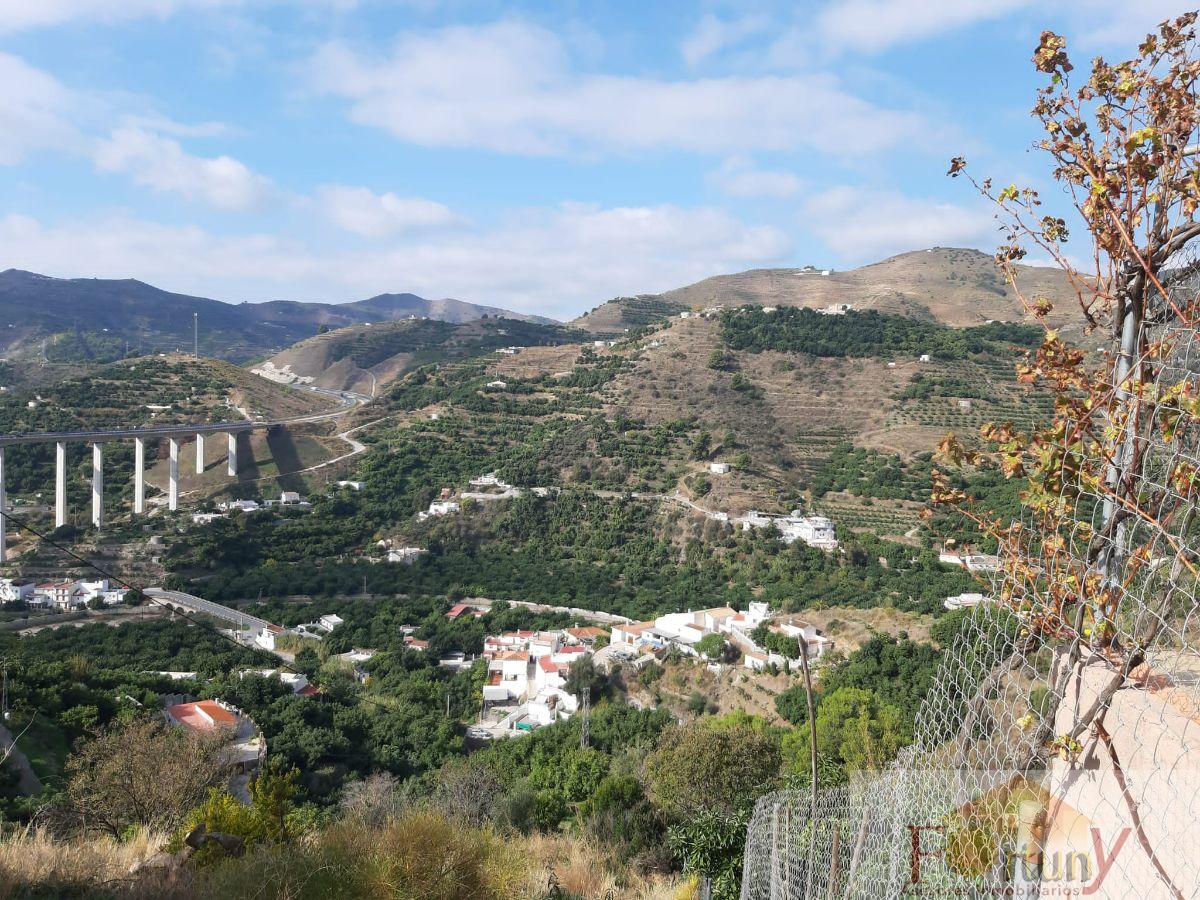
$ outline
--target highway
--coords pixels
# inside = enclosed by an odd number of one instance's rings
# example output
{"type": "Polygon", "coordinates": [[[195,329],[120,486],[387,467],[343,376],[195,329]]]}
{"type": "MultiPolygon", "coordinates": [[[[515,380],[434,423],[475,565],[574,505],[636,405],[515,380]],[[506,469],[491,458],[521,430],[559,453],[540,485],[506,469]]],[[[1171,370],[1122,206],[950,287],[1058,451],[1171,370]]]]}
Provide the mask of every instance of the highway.
{"type": "Polygon", "coordinates": [[[165,425],[84,431],[76,431],[0,434],[0,446],[31,443],[62,442],[100,442],[126,440],[137,438],[158,438],[219,433],[232,433],[317,422],[337,418],[356,405],[369,400],[364,395],[343,391],[336,391],[303,385],[299,389],[331,397],[339,401],[338,407],[325,412],[277,420],[250,419],[218,423],[165,425]]]}
{"type": "Polygon", "coordinates": [[[155,588],[145,589],[146,595],[161,603],[167,603],[210,615],[236,625],[241,628],[248,628],[256,632],[270,624],[265,620],[219,604],[186,593],[155,588]]]}

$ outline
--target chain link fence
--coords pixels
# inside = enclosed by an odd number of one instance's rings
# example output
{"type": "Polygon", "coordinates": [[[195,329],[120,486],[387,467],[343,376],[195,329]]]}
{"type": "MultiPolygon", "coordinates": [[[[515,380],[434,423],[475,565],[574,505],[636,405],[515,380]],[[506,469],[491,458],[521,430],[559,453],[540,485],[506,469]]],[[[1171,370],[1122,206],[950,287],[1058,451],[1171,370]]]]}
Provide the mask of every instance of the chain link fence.
{"type": "MultiPolygon", "coordinates": [[[[742,889],[743,900],[926,897],[997,897],[1200,898],[1200,608],[1197,603],[1197,572],[1200,567],[1200,334],[1182,325],[1163,298],[1143,322],[1132,366],[1121,366],[1121,346],[1113,347],[1106,370],[1113,399],[1092,421],[1064,423],[1062,462],[1053,474],[1065,507],[1051,511],[1029,507],[1001,550],[1006,563],[991,585],[991,602],[973,609],[947,655],[915,720],[914,741],[889,768],[819,792],[815,800],[808,789],[775,793],[760,799],[748,830],[742,889]]],[[[1200,267],[1190,258],[1179,261],[1168,294],[1178,308],[1195,301],[1200,267]]]]}

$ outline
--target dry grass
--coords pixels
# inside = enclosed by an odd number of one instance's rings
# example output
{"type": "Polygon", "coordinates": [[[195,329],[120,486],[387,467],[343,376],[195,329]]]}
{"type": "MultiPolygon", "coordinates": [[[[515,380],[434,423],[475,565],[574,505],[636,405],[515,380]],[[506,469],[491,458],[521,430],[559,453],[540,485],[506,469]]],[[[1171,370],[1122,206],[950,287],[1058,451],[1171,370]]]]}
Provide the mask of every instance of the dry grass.
{"type": "Polygon", "coordinates": [[[66,842],[57,841],[41,828],[23,827],[0,840],[0,898],[28,896],[33,889],[40,896],[85,896],[119,888],[127,880],[130,868],[155,854],[165,840],[165,835],[141,833],[127,842],[121,843],[109,837],[96,836],[85,840],[66,842]]]}
{"type": "Polygon", "coordinates": [[[11,898],[109,897],[136,900],[207,900],[212,897],[245,900],[518,900],[535,900],[546,895],[553,880],[568,897],[589,900],[618,897],[640,900],[692,900],[696,885],[688,879],[627,873],[602,849],[565,835],[517,836],[458,824],[430,811],[412,811],[379,828],[346,821],[288,844],[257,848],[241,859],[232,859],[166,879],[156,874],[130,878],[129,869],[155,854],[165,839],[160,835],[141,835],[126,843],[98,836],[58,842],[39,829],[22,829],[0,840],[0,900],[11,898]]]}
{"type": "Polygon", "coordinates": [[[559,887],[570,896],[588,900],[617,897],[633,900],[690,900],[697,895],[693,881],[663,876],[642,876],[623,871],[610,855],[601,848],[578,839],[561,835],[536,835],[522,841],[523,854],[530,864],[529,878],[520,896],[537,896],[547,890],[552,872],[559,887]]]}

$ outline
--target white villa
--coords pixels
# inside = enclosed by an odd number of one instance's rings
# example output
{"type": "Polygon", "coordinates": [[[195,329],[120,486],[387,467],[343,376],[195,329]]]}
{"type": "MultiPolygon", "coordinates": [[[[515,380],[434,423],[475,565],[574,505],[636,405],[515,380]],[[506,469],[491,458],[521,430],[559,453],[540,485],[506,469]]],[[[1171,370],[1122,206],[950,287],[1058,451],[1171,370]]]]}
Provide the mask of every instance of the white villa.
{"type": "Polygon", "coordinates": [[[784,543],[791,544],[798,540],[822,550],[832,551],[838,548],[833,521],[823,516],[805,516],[798,510],[793,510],[789,516],[774,516],[751,510],[742,520],[743,531],[761,528],[777,527],[784,543]]]}

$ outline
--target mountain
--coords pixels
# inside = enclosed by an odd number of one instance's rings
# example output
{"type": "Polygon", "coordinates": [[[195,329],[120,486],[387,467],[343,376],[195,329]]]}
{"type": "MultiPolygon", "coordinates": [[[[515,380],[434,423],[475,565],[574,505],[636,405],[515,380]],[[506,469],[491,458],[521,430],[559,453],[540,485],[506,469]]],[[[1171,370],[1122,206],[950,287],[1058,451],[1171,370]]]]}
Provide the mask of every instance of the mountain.
{"type": "Polygon", "coordinates": [[[59,279],[15,269],[0,272],[0,352],[15,359],[41,357],[43,339],[48,360],[64,362],[111,359],[124,355],[126,348],[143,352],[168,352],[192,347],[194,317],[198,323],[201,354],[240,362],[288,347],[322,329],[412,317],[460,323],[491,316],[548,324],[550,320],[452,299],[428,300],[413,294],[383,294],[363,300],[340,304],[286,301],[232,304],[217,300],[168,292],[134,279],[59,279]]]}
{"type": "MultiPolygon", "coordinates": [[[[1014,290],[1004,282],[990,255],[975,250],[956,248],[931,248],[902,254],[845,272],[812,268],[760,269],[713,277],[657,295],[612,300],[572,322],[575,326],[600,333],[617,333],[632,325],[628,313],[632,300],[639,300],[638,312],[657,306],[663,319],[674,309],[702,309],[714,306],[737,307],[745,304],[820,308],[836,304],[849,304],[858,309],[871,309],[962,327],[981,324],[988,320],[1013,321],[1027,318],[1014,290]]],[[[1051,318],[1055,323],[1075,319],[1075,295],[1059,268],[1019,266],[1019,286],[1027,296],[1042,295],[1054,300],[1056,309],[1051,318]]]]}
{"type": "Polygon", "coordinates": [[[489,314],[488,318],[479,318],[458,323],[432,318],[409,318],[348,326],[310,337],[276,354],[254,371],[271,378],[289,380],[292,375],[311,380],[318,386],[373,395],[384,385],[421,365],[454,361],[509,347],[552,346],[579,342],[589,337],[586,333],[560,324],[513,319],[489,314]]]}

